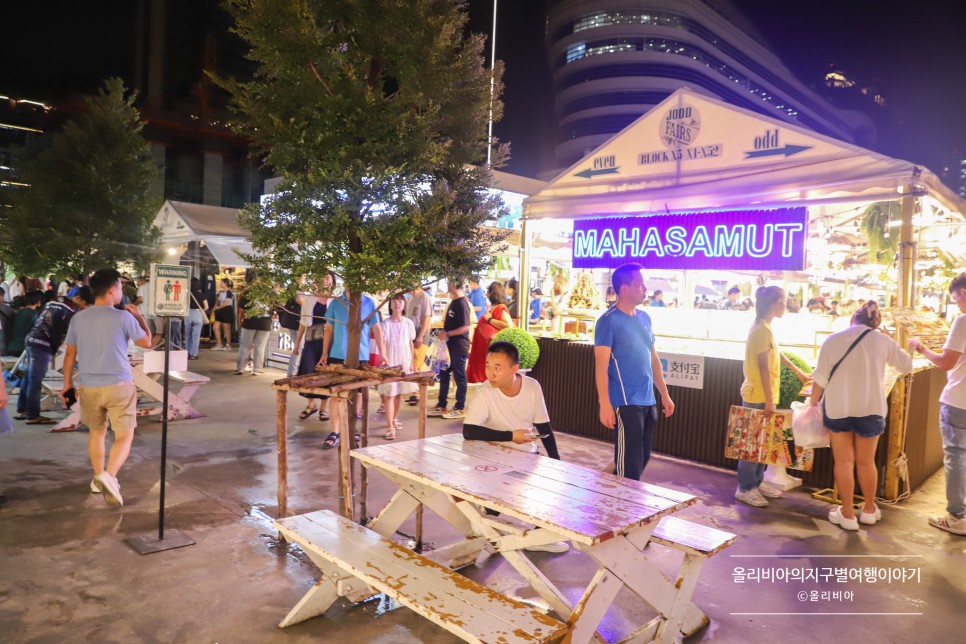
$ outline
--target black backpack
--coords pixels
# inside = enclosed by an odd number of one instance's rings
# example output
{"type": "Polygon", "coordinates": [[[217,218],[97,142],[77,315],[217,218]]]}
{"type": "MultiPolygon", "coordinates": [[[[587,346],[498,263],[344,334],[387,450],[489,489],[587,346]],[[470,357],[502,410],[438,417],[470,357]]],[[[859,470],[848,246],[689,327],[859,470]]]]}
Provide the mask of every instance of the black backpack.
{"type": "Polygon", "coordinates": [[[282,328],[297,331],[300,323],[300,314],[301,306],[294,297],[289,299],[278,313],[279,324],[282,328]]]}

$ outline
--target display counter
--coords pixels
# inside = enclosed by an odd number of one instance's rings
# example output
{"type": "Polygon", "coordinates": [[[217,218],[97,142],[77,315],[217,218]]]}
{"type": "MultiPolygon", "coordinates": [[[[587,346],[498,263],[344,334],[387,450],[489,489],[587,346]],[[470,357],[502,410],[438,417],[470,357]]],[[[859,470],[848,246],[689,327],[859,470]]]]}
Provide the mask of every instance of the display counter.
{"type": "MultiPolygon", "coordinates": [[[[686,385],[669,384],[669,391],[677,409],[672,417],[659,419],[654,439],[654,450],[663,454],[734,470],[737,462],[724,457],[724,444],[729,407],[741,404],[739,389],[743,379],[742,363],[744,343],[723,340],[711,341],[658,337],[656,343],[663,358],[670,359],[668,369],[679,366],[677,375],[686,385]]],[[[542,385],[552,425],[557,430],[609,442],[613,441],[613,432],[600,425],[594,375],[594,348],[592,343],[538,337],[540,357],[531,374],[542,385]]],[[[938,425],[938,397],[945,383],[945,372],[918,361],[908,398],[908,429],[905,443],[910,483],[913,490],[942,466],[942,448],[938,425]]],[[[812,472],[794,472],[806,485],[820,489],[833,487],[833,461],[830,449],[818,449],[812,472]]],[[[891,428],[887,419],[886,433],[880,441],[876,458],[880,471],[880,487],[883,483],[891,428]]]]}

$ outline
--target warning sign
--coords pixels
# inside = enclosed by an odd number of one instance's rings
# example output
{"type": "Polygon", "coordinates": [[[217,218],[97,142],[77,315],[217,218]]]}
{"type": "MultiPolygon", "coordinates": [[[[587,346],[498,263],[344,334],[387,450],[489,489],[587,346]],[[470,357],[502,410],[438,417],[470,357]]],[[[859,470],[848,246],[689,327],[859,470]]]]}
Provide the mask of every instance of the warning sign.
{"type": "Polygon", "coordinates": [[[191,268],[187,266],[156,264],[152,264],[150,273],[151,293],[151,312],[157,317],[179,317],[187,315],[189,306],[191,268]]]}

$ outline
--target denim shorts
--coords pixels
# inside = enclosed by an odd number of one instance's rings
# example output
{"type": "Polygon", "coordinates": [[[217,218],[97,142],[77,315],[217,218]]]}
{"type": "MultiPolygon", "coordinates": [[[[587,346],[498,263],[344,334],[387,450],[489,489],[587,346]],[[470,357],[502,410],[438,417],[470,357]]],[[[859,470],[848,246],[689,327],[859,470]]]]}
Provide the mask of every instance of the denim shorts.
{"type": "Polygon", "coordinates": [[[827,416],[823,404],[823,422],[826,428],[831,432],[840,433],[853,432],[864,438],[870,438],[880,436],[884,431],[885,425],[885,421],[884,417],[877,415],[872,415],[860,417],[848,417],[837,419],[832,419],[827,416]]]}

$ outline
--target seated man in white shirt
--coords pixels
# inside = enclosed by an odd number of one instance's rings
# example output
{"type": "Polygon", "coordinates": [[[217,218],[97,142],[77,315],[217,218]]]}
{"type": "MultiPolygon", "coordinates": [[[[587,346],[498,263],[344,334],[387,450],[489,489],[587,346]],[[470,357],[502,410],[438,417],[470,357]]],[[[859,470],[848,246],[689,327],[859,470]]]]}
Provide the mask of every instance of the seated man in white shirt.
{"type": "MultiPolygon", "coordinates": [[[[519,355],[515,346],[509,342],[497,341],[489,346],[486,361],[486,379],[468,403],[463,428],[463,436],[466,440],[511,441],[518,444],[527,444],[539,435],[550,458],[560,459],[540,385],[536,380],[519,374],[519,355]]],[[[570,547],[562,541],[543,545],[526,547],[526,550],[559,553],[566,552],[570,547]]],[[[495,515],[499,513],[486,509],[486,514],[495,515]]]]}
{"type": "Polygon", "coordinates": [[[536,380],[519,374],[519,355],[515,346],[508,342],[496,341],[488,348],[485,371],[487,379],[480,387],[469,403],[463,427],[463,437],[468,440],[511,441],[518,444],[527,444],[539,435],[550,458],[560,459],[540,384],[536,380]]]}

